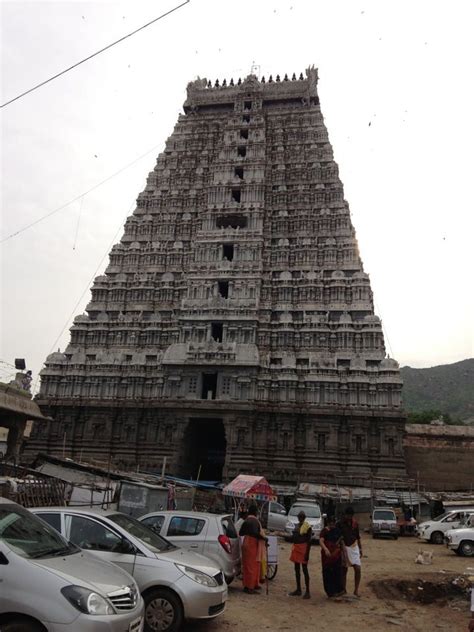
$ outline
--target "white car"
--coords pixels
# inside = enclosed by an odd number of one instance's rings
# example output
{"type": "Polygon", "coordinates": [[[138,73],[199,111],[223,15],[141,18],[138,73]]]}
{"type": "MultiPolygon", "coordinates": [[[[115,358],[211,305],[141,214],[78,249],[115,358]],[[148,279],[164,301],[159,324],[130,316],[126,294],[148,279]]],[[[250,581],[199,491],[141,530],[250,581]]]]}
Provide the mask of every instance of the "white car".
{"type": "Polygon", "coordinates": [[[65,540],[57,531],[24,508],[10,500],[0,497],[0,630],[7,632],[143,632],[143,602],[136,583],[128,573],[112,564],[102,561],[65,540]]]}
{"type": "Polygon", "coordinates": [[[474,513],[474,508],[466,508],[468,509],[450,511],[439,516],[432,520],[424,522],[418,525],[418,537],[424,540],[436,544],[443,544],[445,535],[448,530],[457,528],[466,516],[474,513]]]}
{"type": "Polygon", "coordinates": [[[446,535],[446,541],[448,548],[456,552],[457,554],[470,557],[474,556],[474,526],[469,528],[461,528],[449,530],[446,535]]]}
{"type": "Polygon", "coordinates": [[[471,514],[464,519],[458,528],[448,530],[445,534],[445,540],[447,547],[459,555],[469,556],[470,557],[474,555],[474,514],[471,514]]]}
{"type": "Polygon", "coordinates": [[[174,510],[152,512],[140,517],[139,521],[177,546],[204,555],[214,561],[221,568],[229,585],[241,571],[241,564],[240,541],[230,514],[215,514],[200,512],[174,510]]]}
{"type": "Polygon", "coordinates": [[[298,523],[298,514],[302,511],[305,513],[307,522],[311,525],[312,531],[312,540],[318,542],[320,533],[323,527],[323,516],[319,504],[314,502],[306,501],[298,501],[291,506],[288,515],[288,520],[285,529],[285,536],[287,539],[291,538],[298,523]]]}
{"type": "Polygon", "coordinates": [[[59,531],[65,538],[99,558],[116,564],[130,573],[136,581],[145,603],[145,632],[176,632],[181,626],[184,619],[211,619],[224,612],[228,595],[227,586],[222,572],[214,562],[203,556],[177,547],[132,517],[112,510],[101,512],[87,508],[43,507],[30,510],[59,531]]]}
{"type": "Polygon", "coordinates": [[[279,531],[283,532],[288,522],[287,512],[284,506],[276,502],[272,501],[264,504],[261,513],[261,520],[264,527],[271,531],[279,531]]]}

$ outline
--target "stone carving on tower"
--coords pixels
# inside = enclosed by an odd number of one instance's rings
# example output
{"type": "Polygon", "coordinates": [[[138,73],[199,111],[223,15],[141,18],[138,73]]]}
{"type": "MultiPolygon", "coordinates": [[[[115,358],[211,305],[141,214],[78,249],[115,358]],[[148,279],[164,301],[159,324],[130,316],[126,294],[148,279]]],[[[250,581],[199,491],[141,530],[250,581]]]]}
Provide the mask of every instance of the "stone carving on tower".
{"type": "Polygon", "coordinates": [[[380,319],[374,313],[371,285],[360,258],[355,233],[319,104],[317,68],[310,66],[305,77],[248,78],[214,85],[200,78],[188,84],[184,110],[159,157],[118,244],[112,248],[106,273],[95,279],[86,313],[75,318],[66,350],[49,355],[41,375],[40,407],[54,421],[35,428],[28,451],[45,450],[113,462],[123,467],[159,469],[165,455],[172,473],[195,477],[199,466],[207,478],[230,478],[241,472],[264,474],[274,482],[320,480],[328,474],[346,478],[404,474],[402,439],[404,431],[399,366],[386,355],[380,319]]]}

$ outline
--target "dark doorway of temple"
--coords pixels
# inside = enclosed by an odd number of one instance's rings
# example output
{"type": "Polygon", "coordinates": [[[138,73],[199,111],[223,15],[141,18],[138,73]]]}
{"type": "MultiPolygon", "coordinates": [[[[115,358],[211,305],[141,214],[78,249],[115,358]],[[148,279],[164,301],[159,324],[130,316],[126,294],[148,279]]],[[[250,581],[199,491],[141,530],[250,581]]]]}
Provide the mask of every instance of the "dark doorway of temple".
{"type": "Polygon", "coordinates": [[[183,475],[189,478],[195,479],[199,476],[199,480],[221,481],[226,452],[226,442],[224,426],[222,419],[210,418],[191,418],[184,436],[185,447],[184,451],[185,459],[181,467],[183,475]]]}

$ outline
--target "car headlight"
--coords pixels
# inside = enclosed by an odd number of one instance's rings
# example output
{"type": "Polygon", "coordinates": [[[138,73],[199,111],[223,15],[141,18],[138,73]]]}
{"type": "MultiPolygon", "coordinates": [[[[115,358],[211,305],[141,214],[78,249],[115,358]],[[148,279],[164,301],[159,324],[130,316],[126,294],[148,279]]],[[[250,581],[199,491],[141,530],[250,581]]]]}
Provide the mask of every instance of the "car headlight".
{"type": "Polygon", "coordinates": [[[108,615],[117,614],[115,610],[108,600],[99,594],[84,587],[74,585],[70,585],[61,589],[61,592],[66,599],[77,609],[85,614],[94,615],[108,615]]]}
{"type": "Polygon", "coordinates": [[[218,586],[217,581],[212,577],[202,572],[187,566],[176,564],[176,567],[184,574],[194,581],[202,585],[209,587],[214,587],[218,586]]]}

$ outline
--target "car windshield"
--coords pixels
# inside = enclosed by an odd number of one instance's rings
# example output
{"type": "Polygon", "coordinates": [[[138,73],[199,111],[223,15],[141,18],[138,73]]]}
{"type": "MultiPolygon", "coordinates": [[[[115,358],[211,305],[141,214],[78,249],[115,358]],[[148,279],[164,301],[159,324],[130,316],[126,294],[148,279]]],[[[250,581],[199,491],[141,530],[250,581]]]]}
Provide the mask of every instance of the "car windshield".
{"type": "Polygon", "coordinates": [[[0,540],[4,541],[13,551],[25,558],[37,559],[77,553],[80,549],[67,541],[55,530],[46,523],[22,507],[14,504],[0,505],[0,540]]]}
{"type": "Polygon", "coordinates": [[[391,520],[391,521],[395,520],[395,515],[393,511],[385,510],[376,510],[378,511],[374,511],[373,519],[376,520],[391,520]]]}
{"type": "Polygon", "coordinates": [[[440,521],[447,517],[451,512],[446,512],[439,515],[437,516],[432,519],[434,521],[440,521]]]}
{"type": "Polygon", "coordinates": [[[293,505],[289,512],[289,516],[297,516],[302,511],[304,512],[307,518],[321,518],[321,513],[320,509],[318,505],[293,505]]]}
{"type": "Polygon", "coordinates": [[[137,520],[124,514],[118,513],[106,516],[112,521],[121,527],[133,536],[139,539],[147,545],[151,549],[159,552],[168,551],[177,548],[170,542],[137,520]]]}

